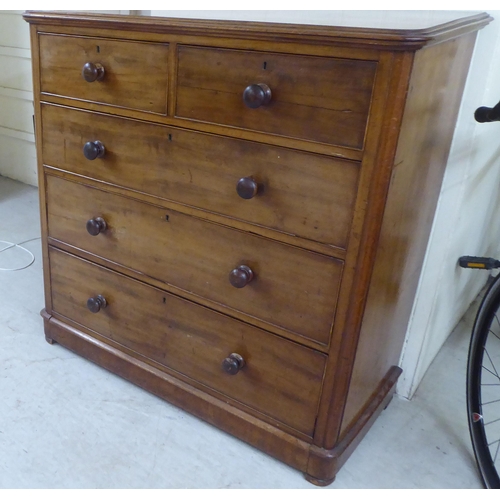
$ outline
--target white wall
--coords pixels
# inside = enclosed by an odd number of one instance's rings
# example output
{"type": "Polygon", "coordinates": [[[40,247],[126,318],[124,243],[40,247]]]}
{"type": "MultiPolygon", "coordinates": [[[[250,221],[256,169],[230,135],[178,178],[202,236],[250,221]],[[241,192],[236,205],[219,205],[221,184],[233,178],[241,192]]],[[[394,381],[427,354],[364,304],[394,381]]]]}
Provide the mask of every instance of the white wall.
{"type": "MultiPolygon", "coordinates": [[[[433,359],[486,280],[486,272],[463,270],[456,266],[458,257],[466,254],[500,256],[498,245],[500,238],[500,224],[495,222],[500,214],[500,198],[498,189],[500,178],[500,124],[476,124],[473,119],[473,110],[480,105],[494,106],[500,99],[500,11],[489,11],[497,20],[484,29],[479,34],[444,181],[426,258],[401,360],[403,372],[398,388],[399,395],[411,397],[433,359]]],[[[31,78],[29,62],[29,48],[28,25],[21,19],[21,11],[11,12],[0,11],[0,64],[4,69],[0,74],[0,174],[36,185],[34,141],[31,120],[31,78]]],[[[445,21],[457,15],[454,11],[373,11],[154,11],[134,11],[147,15],[302,23],[334,25],[338,24],[363,26],[408,28],[445,21]]]]}
{"type": "Polygon", "coordinates": [[[0,11],[0,77],[0,174],[33,185],[37,184],[36,169],[36,159],[33,124],[32,84],[29,30],[27,23],[22,19],[22,11],[0,11]]]}

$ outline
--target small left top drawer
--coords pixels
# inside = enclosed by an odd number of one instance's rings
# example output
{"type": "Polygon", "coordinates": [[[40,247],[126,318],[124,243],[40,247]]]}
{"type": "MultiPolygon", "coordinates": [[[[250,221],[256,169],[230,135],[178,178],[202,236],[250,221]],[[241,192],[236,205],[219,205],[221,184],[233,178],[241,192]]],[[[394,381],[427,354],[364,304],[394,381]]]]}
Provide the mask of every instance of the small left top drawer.
{"type": "Polygon", "coordinates": [[[87,101],[163,114],[167,112],[168,44],[151,43],[49,34],[40,34],[40,58],[41,90],[42,94],[50,94],[87,101]]]}

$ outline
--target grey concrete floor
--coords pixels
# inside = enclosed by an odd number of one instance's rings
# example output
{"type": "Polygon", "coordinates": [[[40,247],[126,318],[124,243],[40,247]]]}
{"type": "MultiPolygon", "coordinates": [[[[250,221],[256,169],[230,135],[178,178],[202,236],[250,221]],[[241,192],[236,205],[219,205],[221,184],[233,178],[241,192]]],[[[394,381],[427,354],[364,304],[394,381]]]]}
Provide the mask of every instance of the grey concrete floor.
{"type": "MultiPolygon", "coordinates": [[[[34,264],[23,271],[0,271],[0,488],[180,488],[273,488],[314,489],[300,473],[230,436],[87,361],[58,345],[50,345],[44,341],[42,321],[39,312],[43,306],[43,297],[40,240],[24,244],[36,257],[34,264]]],[[[412,401],[396,398],[380,417],[328,488],[481,488],[481,483],[475,467],[465,416],[465,367],[468,341],[474,314],[473,307],[456,329],[430,368],[412,401]]],[[[34,188],[0,177],[0,239],[17,243],[39,236],[38,196],[34,188]]],[[[30,257],[17,248],[0,253],[0,268],[22,267],[30,257]]]]}

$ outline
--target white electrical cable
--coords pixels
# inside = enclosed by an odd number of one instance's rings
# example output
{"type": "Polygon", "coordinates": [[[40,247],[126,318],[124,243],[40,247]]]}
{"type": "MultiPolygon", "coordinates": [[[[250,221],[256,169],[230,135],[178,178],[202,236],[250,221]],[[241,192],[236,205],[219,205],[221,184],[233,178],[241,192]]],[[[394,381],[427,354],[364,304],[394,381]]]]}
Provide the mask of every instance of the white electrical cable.
{"type": "Polygon", "coordinates": [[[0,248],[0,253],[5,251],[11,248],[16,247],[28,253],[31,257],[30,263],[22,267],[9,269],[7,268],[0,268],[0,271],[17,271],[25,269],[31,266],[35,262],[35,257],[33,253],[27,249],[20,245],[28,242],[40,239],[40,237],[35,238],[29,239],[21,242],[17,244],[6,241],[0,240],[0,242],[9,245],[1,249],[0,248]]]}

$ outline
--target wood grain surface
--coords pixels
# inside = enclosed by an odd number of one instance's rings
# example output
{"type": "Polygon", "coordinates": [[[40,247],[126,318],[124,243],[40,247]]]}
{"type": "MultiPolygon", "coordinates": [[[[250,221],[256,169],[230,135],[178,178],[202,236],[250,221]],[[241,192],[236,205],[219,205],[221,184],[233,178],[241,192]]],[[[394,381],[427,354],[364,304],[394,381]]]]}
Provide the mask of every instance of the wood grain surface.
{"type": "Polygon", "coordinates": [[[376,66],[373,61],[359,61],[230,50],[180,46],[178,50],[178,63],[176,116],[252,129],[285,136],[307,139],[312,141],[363,149],[364,138],[376,66]],[[243,101],[243,92],[248,85],[263,83],[270,87],[272,94],[270,103],[255,109],[248,108],[243,101]]]}
{"type": "Polygon", "coordinates": [[[42,105],[43,138],[43,160],[45,164],[92,178],[238,219],[340,248],[345,248],[351,225],[360,167],[358,163],[238,140],[187,131],[55,106],[42,105]],[[253,176],[259,185],[258,194],[251,200],[244,200],[238,196],[236,188],[239,178],[253,176]],[[105,145],[106,153],[103,157],[89,162],[82,153],[85,142],[99,140],[105,145]]]}
{"type": "Polygon", "coordinates": [[[148,204],[49,176],[47,180],[48,214],[48,231],[50,237],[153,277],[191,293],[240,311],[251,317],[257,317],[269,323],[328,345],[340,283],[342,267],[341,261],[278,243],[148,204]],[[255,279],[244,288],[236,289],[229,283],[229,273],[241,264],[249,266],[255,273],[255,279]],[[102,217],[109,228],[103,233],[93,237],[87,233],[86,222],[95,217],[102,217]]]}
{"type": "Polygon", "coordinates": [[[206,309],[149,286],[140,283],[57,250],[50,250],[52,277],[52,296],[55,312],[67,317],[130,349],[145,358],[206,385],[226,396],[251,406],[310,436],[313,431],[325,361],[325,355],[206,309]],[[245,367],[233,377],[222,369],[222,361],[232,353],[239,353],[245,360],[245,367]],[[87,299],[97,292],[105,297],[108,305],[97,313],[90,312],[86,305],[87,299]]]}
{"type": "Polygon", "coordinates": [[[163,114],[167,113],[167,80],[168,44],[144,43],[88,37],[70,37],[59,35],[39,34],[41,93],[59,95],[77,99],[142,110],[163,114]],[[88,62],[99,63],[104,67],[105,73],[103,80],[89,83],[82,76],[82,68],[88,62]]]}

